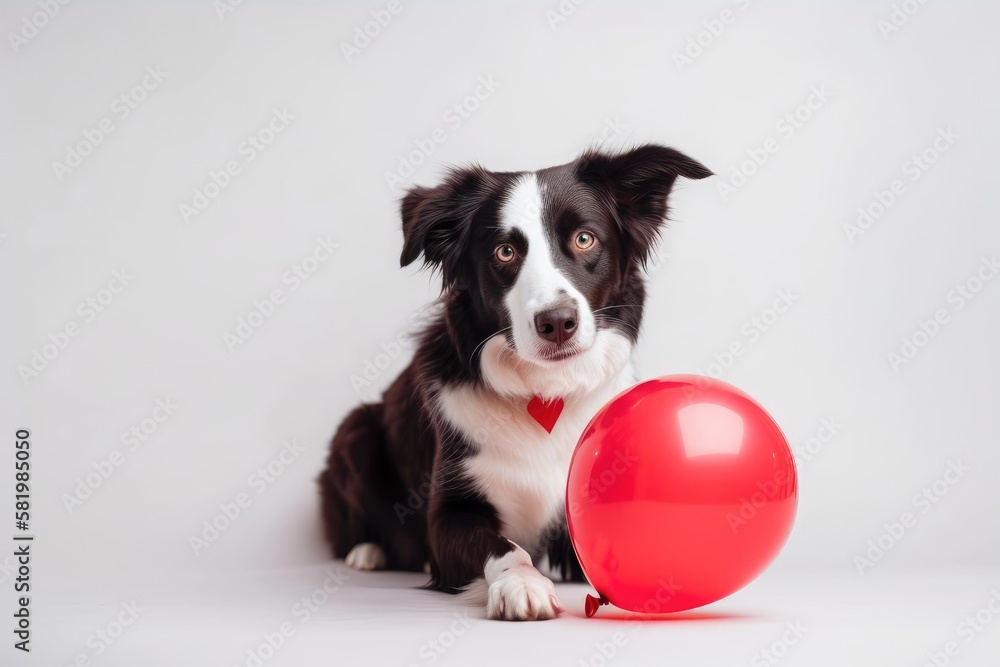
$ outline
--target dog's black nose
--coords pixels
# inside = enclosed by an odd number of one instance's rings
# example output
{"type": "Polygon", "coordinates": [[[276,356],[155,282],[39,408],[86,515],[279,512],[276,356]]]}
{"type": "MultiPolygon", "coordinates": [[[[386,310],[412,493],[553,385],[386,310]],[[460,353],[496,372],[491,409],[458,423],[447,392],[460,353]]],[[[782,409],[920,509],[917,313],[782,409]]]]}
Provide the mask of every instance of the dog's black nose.
{"type": "Polygon", "coordinates": [[[537,333],[543,339],[560,345],[572,338],[577,328],[578,322],[578,314],[575,307],[560,307],[536,313],[534,320],[537,333]]]}

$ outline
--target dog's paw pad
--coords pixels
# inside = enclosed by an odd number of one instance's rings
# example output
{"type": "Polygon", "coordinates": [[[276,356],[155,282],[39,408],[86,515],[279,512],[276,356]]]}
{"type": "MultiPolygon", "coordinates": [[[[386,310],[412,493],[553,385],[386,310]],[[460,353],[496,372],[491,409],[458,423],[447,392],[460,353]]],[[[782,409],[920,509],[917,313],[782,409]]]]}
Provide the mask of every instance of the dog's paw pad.
{"type": "Polygon", "coordinates": [[[487,617],[491,619],[516,621],[531,620],[544,620],[554,618],[563,610],[555,594],[554,583],[531,566],[516,566],[502,573],[489,587],[487,605],[487,617]]]}
{"type": "Polygon", "coordinates": [[[345,561],[347,566],[359,570],[378,570],[385,569],[386,565],[386,556],[384,551],[379,545],[372,543],[362,543],[353,547],[347,555],[345,561]]]}

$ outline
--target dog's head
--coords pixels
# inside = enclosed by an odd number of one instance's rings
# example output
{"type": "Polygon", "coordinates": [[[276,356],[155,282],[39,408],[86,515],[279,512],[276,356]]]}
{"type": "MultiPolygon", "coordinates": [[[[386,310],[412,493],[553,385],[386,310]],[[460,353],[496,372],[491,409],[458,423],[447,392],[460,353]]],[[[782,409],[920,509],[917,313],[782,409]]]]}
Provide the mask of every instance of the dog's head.
{"type": "MultiPolygon", "coordinates": [[[[478,333],[485,346],[482,355],[513,354],[516,365],[543,370],[580,368],[586,358],[600,352],[603,331],[633,343],[637,334],[643,296],[639,270],[646,262],[668,211],[668,197],[678,175],[697,180],[712,175],[704,166],[675,150],[657,145],[646,145],[621,153],[588,152],[572,163],[534,172],[491,172],[477,167],[452,170],[443,184],[433,188],[414,187],[404,198],[401,207],[404,237],[401,265],[407,266],[423,255],[425,263],[441,270],[446,297],[461,298],[470,330],[478,333]]],[[[574,387],[542,387],[544,393],[561,393],[574,387]]],[[[515,391],[513,380],[493,381],[515,391]]]]}

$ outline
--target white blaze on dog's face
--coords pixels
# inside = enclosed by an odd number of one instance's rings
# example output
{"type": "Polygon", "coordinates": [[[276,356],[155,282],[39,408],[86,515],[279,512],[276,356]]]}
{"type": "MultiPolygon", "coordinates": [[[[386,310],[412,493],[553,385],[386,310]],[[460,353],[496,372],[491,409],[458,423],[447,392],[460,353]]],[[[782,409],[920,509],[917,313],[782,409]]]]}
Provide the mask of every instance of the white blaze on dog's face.
{"type": "MultiPolygon", "coordinates": [[[[514,185],[500,213],[500,227],[513,237],[520,237],[523,252],[519,254],[515,243],[498,245],[496,252],[498,261],[519,261],[516,278],[503,299],[509,316],[514,346],[520,356],[527,360],[544,366],[554,364],[587,351],[594,345],[596,334],[595,317],[587,300],[571,279],[572,275],[558,265],[565,244],[554,227],[543,222],[543,199],[539,181],[534,174],[526,174],[514,185]]],[[[571,240],[579,253],[595,249],[596,232],[580,228],[571,240]]]]}
{"type": "Polygon", "coordinates": [[[669,193],[677,177],[704,178],[712,173],[687,156],[667,147],[646,145],[621,153],[588,152],[571,163],[534,172],[491,172],[479,167],[453,170],[440,187],[411,189],[401,204],[405,241],[400,263],[405,267],[422,254],[427,264],[441,268],[449,300],[460,307],[463,317],[450,323],[451,341],[460,343],[465,356],[487,384],[501,394],[550,398],[586,393],[605,383],[625,366],[637,337],[645,291],[641,271],[665,218],[669,193]]]}

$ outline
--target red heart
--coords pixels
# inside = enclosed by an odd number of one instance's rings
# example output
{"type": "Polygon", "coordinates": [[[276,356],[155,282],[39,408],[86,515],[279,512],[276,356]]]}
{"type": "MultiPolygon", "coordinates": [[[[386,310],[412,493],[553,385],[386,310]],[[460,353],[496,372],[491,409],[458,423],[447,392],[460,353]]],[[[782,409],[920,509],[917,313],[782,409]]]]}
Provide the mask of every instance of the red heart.
{"type": "Polygon", "coordinates": [[[563,409],[564,405],[563,399],[559,398],[549,401],[544,401],[535,395],[528,403],[527,408],[529,415],[549,433],[551,433],[563,409]]]}

